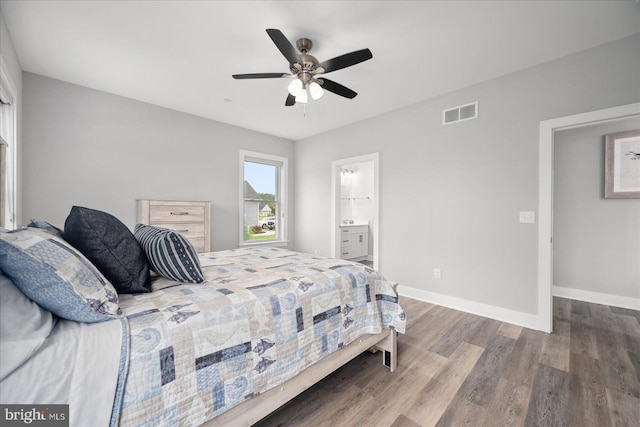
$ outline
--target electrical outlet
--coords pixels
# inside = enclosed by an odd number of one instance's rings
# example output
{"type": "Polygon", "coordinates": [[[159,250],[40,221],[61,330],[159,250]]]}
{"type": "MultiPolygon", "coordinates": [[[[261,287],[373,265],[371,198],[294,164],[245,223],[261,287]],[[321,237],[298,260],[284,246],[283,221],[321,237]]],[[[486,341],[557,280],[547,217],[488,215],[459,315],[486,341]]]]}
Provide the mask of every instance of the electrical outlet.
{"type": "Polygon", "coordinates": [[[441,279],[441,269],[439,268],[435,268],[433,274],[434,278],[439,279],[441,279]]]}
{"type": "Polygon", "coordinates": [[[535,212],[531,211],[521,211],[519,215],[519,222],[522,223],[535,223],[535,212]]]}

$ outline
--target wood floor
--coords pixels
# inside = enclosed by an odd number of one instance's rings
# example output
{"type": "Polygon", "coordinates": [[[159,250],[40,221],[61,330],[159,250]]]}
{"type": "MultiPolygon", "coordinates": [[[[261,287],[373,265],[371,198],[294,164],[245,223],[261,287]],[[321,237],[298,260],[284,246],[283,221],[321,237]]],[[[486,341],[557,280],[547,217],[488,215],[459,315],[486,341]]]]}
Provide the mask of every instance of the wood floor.
{"type": "Polygon", "coordinates": [[[640,312],[636,311],[558,298],[554,298],[554,334],[548,334],[406,298],[400,298],[409,318],[406,334],[398,336],[399,365],[394,374],[383,368],[379,354],[364,353],[257,425],[261,427],[274,426],[573,426],[579,427],[640,426],[640,312]]]}

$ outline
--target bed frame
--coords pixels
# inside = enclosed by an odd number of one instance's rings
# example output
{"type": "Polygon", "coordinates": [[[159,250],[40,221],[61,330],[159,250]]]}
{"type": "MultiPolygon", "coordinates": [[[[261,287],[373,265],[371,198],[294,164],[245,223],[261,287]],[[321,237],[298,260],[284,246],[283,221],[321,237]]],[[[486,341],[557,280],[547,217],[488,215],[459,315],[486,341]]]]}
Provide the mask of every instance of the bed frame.
{"type": "Polygon", "coordinates": [[[239,426],[250,426],[267,416],[312,386],[368,349],[374,348],[382,352],[383,364],[393,372],[397,366],[397,332],[393,330],[386,330],[381,333],[373,335],[365,335],[341,349],[322,359],[299,374],[282,384],[232,408],[204,424],[205,427],[226,426],[230,425],[239,426]]]}

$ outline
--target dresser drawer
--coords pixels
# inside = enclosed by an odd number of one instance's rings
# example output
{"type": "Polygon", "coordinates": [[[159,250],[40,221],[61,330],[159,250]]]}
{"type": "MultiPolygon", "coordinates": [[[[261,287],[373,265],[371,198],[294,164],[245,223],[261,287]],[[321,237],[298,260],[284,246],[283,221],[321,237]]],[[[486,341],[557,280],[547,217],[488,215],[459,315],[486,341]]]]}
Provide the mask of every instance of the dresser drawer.
{"type": "Polygon", "coordinates": [[[149,225],[151,225],[168,229],[177,232],[181,234],[188,239],[191,240],[195,238],[200,238],[204,239],[205,227],[204,223],[168,223],[170,222],[163,223],[159,222],[156,222],[149,225]]]}
{"type": "Polygon", "coordinates": [[[211,231],[210,219],[211,215],[211,206],[210,202],[204,201],[183,201],[161,200],[148,200],[142,199],[137,201],[137,214],[136,218],[138,223],[150,225],[168,229],[179,233],[190,241],[198,253],[211,252],[211,241],[210,237],[211,231]]]}
{"type": "Polygon", "coordinates": [[[201,206],[182,206],[160,205],[156,206],[152,205],[149,207],[150,223],[171,222],[189,222],[204,221],[205,217],[205,208],[201,206]]]}

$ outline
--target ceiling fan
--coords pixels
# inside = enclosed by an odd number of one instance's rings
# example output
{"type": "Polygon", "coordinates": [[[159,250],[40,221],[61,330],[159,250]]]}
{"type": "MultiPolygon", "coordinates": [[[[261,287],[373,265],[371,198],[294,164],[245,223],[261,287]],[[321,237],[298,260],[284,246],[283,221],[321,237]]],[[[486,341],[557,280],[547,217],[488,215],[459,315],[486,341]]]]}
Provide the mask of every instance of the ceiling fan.
{"type": "Polygon", "coordinates": [[[287,78],[295,77],[288,87],[289,94],[286,99],[285,106],[291,106],[297,103],[307,103],[309,94],[313,100],[319,99],[326,90],[335,94],[351,99],[357,96],[356,92],[340,84],[320,76],[319,75],[342,69],[354,65],[372,58],[372,53],[368,48],[348,53],[328,60],[321,63],[313,56],[308,53],[312,47],[312,41],[306,38],[298,39],[296,43],[299,53],[279,29],[267,29],[266,32],[283,55],[288,60],[291,73],[267,73],[235,74],[231,77],[238,79],[287,78]]]}

